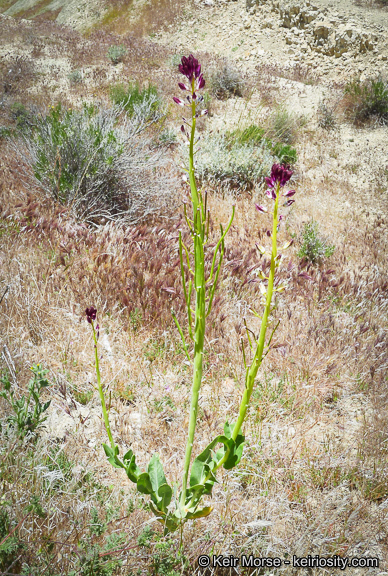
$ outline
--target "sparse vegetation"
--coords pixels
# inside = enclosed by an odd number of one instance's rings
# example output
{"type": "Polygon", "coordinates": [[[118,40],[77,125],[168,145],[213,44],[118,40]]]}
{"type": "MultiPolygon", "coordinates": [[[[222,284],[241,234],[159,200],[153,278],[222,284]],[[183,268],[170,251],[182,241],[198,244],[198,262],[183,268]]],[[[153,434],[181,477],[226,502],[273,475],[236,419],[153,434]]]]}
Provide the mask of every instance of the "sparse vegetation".
{"type": "Polygon", "coordinates": [[[122,62],[127,53],[127,50],[124,45],[111,45],[107,53],[107,57],[109,58],[114,65],[116,65],[121,62],[122,62]]]}
{"type": "Polygon", "coordinates": [[[267,175],[274,161],[274,156],[270,148],[264,140],[260,145],[241,144],[237,141],[231,141],[226,134],[206,134],[201,141],[201,148],[196,157],[198,178],[204,181],[212,182],[213,184],[220,183],[228,189],[249,190],[267,175]]]}
{"type": "Polygon", "coordinates": [[[204,135],[201,142],[201,148],[197,155],[197,172],[200,179],[214,184],[219,183],[225,188],[233,189],[238,192],[240,190],[250,190],[266,176],[274,162],[279,162],[283,164],[295,164],[297,158],[295,149],[290,146],[279,141],[275,143],[268,137],[265,129],[255,125],[251,125],[246,128],[240,128],[224,133],[204,135]]]}
{"type": "Polygon", "coordinates": [[[329,244],[327,240],[319,234],[319,227],[317,221],[312,221],[305,223],[299,239],[300,247],[298,254],[299,258],[305,259],[313,264],[321,264],[323,260],[333,255],[335,248],[335,246],[329,244]]]}
{"type": "Polygon", "coordinates": [[[266,131],[269,138],[276,142],[282,142],[287,145],[291,145],[295,143],[298,135],[298,130],[306,123],[306,119],[302,116],[299,116],[289,111],[286,106],[282,105],[276,107],[272,114],[268,117],[266,131]]]}
{"type": "MultiPolygon", "coordinates": [[[[147,186],[149,197],[158,193],[156,186],[160,186],[154,171],[157,165],[161,170],[163,163],[160,153],[151,150],[151,139],[143,131],[161,115],[154,108],[154,100],[148,99],[134,105],[132,118],[122,118],[124,107],[117,106],[109,110],[99,109],[92,105],[84,105],[81,110],[65,109],[59,104],[47,113],[37,117],[34,125],[28,124],[23,114],[23,132],[12,141],[13,149],[22,156],[29,169],[26,174],[30,182],[35,182],[35,186],[42,189],[48,196],[69,207],[81,218],[91,221],[103,218],[123,217],[133,220],[148,217],[154,210],[143,191],[139,189],[139,182],[149,181],[147,186]]],[[[165,201],[161,196],[156,204],[163,205],[165,201]]],[[[167,184],[168,176],[161,176],[167,184]]]]}
{"type": "Polygon", "coordinates": [[[216,66],[211,73],[209,82],[213,95],[218,99],[223,100],[232,97],[241,97],[243,92],[243,79],[240,72],[228,61],[224,61],[224,62],[216,66]]]}
{"type": "Polygon", "coordinates": [[[359,79],[355,79],[348,83],[345,89],[345,110],[349,118],[356,123],[362,123],[373,119],[384,124],[388,124],[388,81],[382,77],[375,79],[369,79],[362,83],[359,79]]]}
{"type": "Polygon", "coordinates": [[[333,130],[337,129],[338,125],[336,116],[335,112],[336,110],[336,105],[330,105],[326,100],[320,100],[317,113],[318,117],[318,125],[322,128],[326,130],[333,130]]]}
{"type": "Polygon", "coordinates": [[[116,105],[121,107],[127,112],[130,117],[141,114],[147,122],[156,116],[161,106],[161,101],[158,95],[156,87],[152,85],[150,85],[142,89],[136,82],[135,84],[129,84],[127,87],[123,84],[116,84],[110,88],[110,95],[112,102],[116,105]]]}

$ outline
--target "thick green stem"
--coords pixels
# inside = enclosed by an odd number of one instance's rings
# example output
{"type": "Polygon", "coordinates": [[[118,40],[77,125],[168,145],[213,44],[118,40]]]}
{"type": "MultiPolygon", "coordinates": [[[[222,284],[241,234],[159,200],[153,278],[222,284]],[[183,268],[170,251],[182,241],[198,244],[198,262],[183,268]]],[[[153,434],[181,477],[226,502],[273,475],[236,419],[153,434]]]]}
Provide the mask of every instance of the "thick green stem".
{"type": "MultiPolygon", "coordinates": [[[[196,186],[194,168],[194,144],[196,120],[196,105],[194,99],[192,102],[192,124],[190,140],[189,157],[189,174],[193,212],[193,217],[194,227],[193,231],[194,241],[194,285],[196,294],[195,313],[194,340],[194,359],[193,378],[189,419],[189,425],[184,464],[181,498],[180,502],[182,511],[185,505],[189,472],[197,418],[199,393],[202,379],[203,367],[203,350],[204,344],[206,315],[205,308],[206,293],[205,274],[204,247],[204,240],[205,224],[202,217],[203,216],[202,203],[198,194],[196,186]]],[[[191,86],[194,93],[194,79],[191,86]]]]}
{"type": "Polygon", "coordinates": [[[97,380],[98,389],[101,403],[102,407],[104,421],[107,433],[111,446],[114,451],[115,445],[111,431],[110,426],[108,412],[106,406],[104,394],[101,382],[101,376],[99,367],[98,348],[98,342],[96,333],[93,321],[92,322],[93,334],[95,349],[95,364],[97,380]]]}
{"type": "Polygon", "coordinates": [[[273,291],[275,275],[277,251],[277,247],[278,207],[280,191],[280,186],[278,183],[276,191],[276,197],[273,215],[272,244],[272,250],[270,272],[268,284],[265,309],[262,319],[259,337],[256,350],[252,364],[247,373],[244,393],[241,401],[238,419],[234,427],[232,435],[233,440],[236,440],[245,418],[257,373],[262,361],[265,343],[265,339],[269,315],[270,314],[273,291]]]}

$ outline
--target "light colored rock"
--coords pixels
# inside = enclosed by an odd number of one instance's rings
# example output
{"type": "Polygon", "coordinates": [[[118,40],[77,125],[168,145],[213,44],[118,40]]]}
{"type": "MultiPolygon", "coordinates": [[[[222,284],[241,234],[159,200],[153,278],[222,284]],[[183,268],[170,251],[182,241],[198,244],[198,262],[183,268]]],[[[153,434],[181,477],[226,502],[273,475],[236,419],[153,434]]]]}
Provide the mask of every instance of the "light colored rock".
{"type": "Polygon", "coordinates": [[[76,428],[76,421],[74,418],[62,411],[59,411],[54,409],[49,415],[45,424],[45,432],[49,437],[54,438],[59,440],[63,440],[68,434],[74,432],[76,428]]]}

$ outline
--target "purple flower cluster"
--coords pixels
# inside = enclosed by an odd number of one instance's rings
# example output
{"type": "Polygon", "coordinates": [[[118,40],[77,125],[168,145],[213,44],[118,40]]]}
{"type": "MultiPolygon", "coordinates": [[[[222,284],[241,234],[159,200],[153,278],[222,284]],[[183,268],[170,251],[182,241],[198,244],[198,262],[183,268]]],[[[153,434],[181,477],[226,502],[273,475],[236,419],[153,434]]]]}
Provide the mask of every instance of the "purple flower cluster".
{"type": "Polygon", "coordinates": [[[92,324],[92,322],[96,320],[97,311],[92,305],[91,307],[86,309],[85,311],[88,323],[92,324]]]}
{"type": "MultiPolygon", "coordinates": [[[[179,67],[179,71],[189,80],[191,86],[187,86],[184,82],[179,82],[178,85],[181,90],[190,92],[191,96],[186,96],[187,102],[177,97],[173,97],[174,102],[179,105],[184,106],[191,105],[193,100],[199,103],[203,101],[203,96],[197,97],[197,91],[205,87],[205,81],[201,72],[201,66],[196,58],[192,54],[188,57],[182,57],[179,67]]],[[[207,114],[207,110],[202,110],[201,115],[207,114]]]]}
{"type": "Polygon", "coordinates": [[[273,164],[271,171],[271,176],[265,178],[268,187],[273,189],[279,183],[281,188],[286,184],[290,180],[293,173],[288,167],[278,164],[273,164]]]}
{"type": "MultiPolygon", "coordinates": [[[[293,173],[288,166],[284,166],[279,164],[273,164],[270,177],[266,177],[265,180],[268,187],[266,194],[271,200],[276,200],[277,196],[277,188],[283,188],[287,182],[291,179],[293,173]]],[[[282,205],[287,207],[292,205],[295,201],[292,197],[297,192],[294,190],[290,190],[283,193],[283,197],[287,198],[286,202],[282,205]]],[[[267,208],[262,205],[256,204],[256,209],[262,213],[267,213],[267,208]]],[[[283,216],[279,216],[279,220],[283,220],[283,216]]]]}

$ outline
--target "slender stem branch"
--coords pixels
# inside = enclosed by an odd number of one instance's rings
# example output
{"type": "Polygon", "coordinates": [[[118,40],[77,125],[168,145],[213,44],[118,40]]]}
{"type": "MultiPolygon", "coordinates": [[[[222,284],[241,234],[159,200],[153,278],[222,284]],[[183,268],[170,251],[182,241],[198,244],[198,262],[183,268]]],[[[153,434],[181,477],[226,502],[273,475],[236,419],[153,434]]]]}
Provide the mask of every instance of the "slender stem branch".
{"type": "Polygon", "coordinates": [[[92,322],[93,336],[94,340],[95,352],[95,362],[97,381],[98,389],[101,403],[102,407],[103,415],[105,426],[110,443],[113,450],[115,450],[115,442],[114,442],[110,427],[108,412],[105,401],[105,398],[101,382],[101,377],[99,365],[98,350],[98,342],[95,327],[93,321],[92,322]]]}
{"type": "Polygon", "coordinates": [[[265,309],[262,319],[259,337],[254,358],[250,368],[247,372],[245,388],[241,402],[238,418],[233,430],[232,436],[233,440],[236,440],[246,415],[247,410],[252,392],[255,379],[263,358],[263,354],[265,343],[265,339],[269,315],[270,314],[276,268],[277,246],[278,208],[280,192],[280,186],[278,183],[276,191],[276,197],[273,215],[272,244],[272,250],[270,270],[269,276],[265,309]]]}

